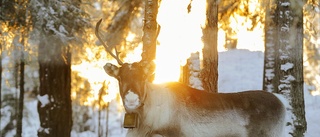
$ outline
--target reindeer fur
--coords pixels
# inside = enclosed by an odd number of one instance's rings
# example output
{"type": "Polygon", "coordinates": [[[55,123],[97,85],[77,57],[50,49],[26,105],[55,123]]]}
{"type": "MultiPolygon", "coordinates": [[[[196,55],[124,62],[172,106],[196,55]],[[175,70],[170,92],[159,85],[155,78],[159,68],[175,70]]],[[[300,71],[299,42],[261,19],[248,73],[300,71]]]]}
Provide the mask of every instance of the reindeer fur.
{"type": "Polygon", "coordinates": [[[120,92],[121,96],[124,101],[124,107],[127,100],[125,95],[134,93],[140,97],[132,101],[142,101],[137,109],[132,110],[126,109],[127,112],[133,112],[139,114],[139,122],[137,128],[128,129],[127,137],[147,137],[152,136],[175,137],[283,137],[283,132],[285,120],[285,109],[281,101],[274,94],[263,91],[247,91],[235,93],[210,93],[202,90],[198,90],[177,82],[156,85],[145,81],[147,78],[145,68],[137,64],[124,64],[119,68],[111,64],[107,64],[104,68],[107,73],[119,80],[120,92]]]}
{"type": "Polygon", "coordinates": [[[178,137],[283,137],[283,132],[285,120],[285,108],[279,99],[273,94],[263,91],[247,91],[235,93],[211,93],[201,90],[194,89],[180,83],[169,83],[160,85],[156,85],[146,82],[153,78],[154,67],[154,63],[149,61],[143,61],[130,64],[122,62],[118,57],[119,53],[115,48],[116,54],[113,54],[109,47],[102,41],[98,31],[102,20],[99,20],[96,25],[95,34],[110,55],[115,58],[121,67],[108,63],[104,67],[106,73],[119,81],[120,94],[127,112],[136,113],[139,115],[139,120],[138,127],[128,130],[127,137],[147,137],[151,136],[178,137]]]}
{"type": "Polygon", "coordinates": [[[235,93],[211,93],[191,88],[180,83],[169,83],[160,85],[148,84],[147,89],[147,96],[143,108],[138,112],[140,116],[140,122],[138,128],[129,129],[127,137],[136,137],[160,135],[170,137],[247,137],[281,137],[283,133],[285,112],[284,106],[282,104],[279,99],[272,94],[264,91],[250,91],[235,93]]]}

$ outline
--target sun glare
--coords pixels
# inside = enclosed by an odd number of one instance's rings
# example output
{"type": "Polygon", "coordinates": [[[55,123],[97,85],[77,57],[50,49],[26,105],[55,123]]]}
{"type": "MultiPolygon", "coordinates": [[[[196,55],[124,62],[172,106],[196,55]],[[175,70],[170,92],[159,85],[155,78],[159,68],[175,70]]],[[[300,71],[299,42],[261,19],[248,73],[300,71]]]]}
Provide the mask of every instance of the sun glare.
{"type": "Polygon", "coordinates": [[[318,91],[312,91],[311,94],[313,96],[319,96],[320,94],[320,92],[318,91]]]}
{"type": "MultiPolygon", "coordinates": [[[[254,28],[253,31],[248,31],[246,28],[242,27],[237,34],[238,38],[237,45],[237,49],[248,49],[252,51],[264,51],[264,43],[263,30],[259,27],[254,28]]],[[[260,24],[259,25],[260,27],[260,24]]]]}
{"type": "Polygon", "coordinates": [[[158,22],[161,26],[160,35],[159,33],[158,40],[160,44],[157,47],[157,52],[155,61],[156,65],[155,79],[154,83],[160,83],[170,81],[178,81],[180,74],[180,66],[184,64],[187,58],[191,56],[189,55],[194,52],[201,51],[203,46],[201,39],[202,33],[201,26],[203,26],[205,17],[205,1],[193,1],[192,8],[190,13],[187,12],[189,1],[177,1],[165,0],[161,2],[161,4],[158,13],[158,22]]]}
{"type": "MultiPolygon", "coordinates": [[[[84,105],[88,105],[89,106],[94,105],[95,102],[99,100],[99,92],[103,85],[104,84],[106,84],[105,81],[109,81],[108,85],[104,85],[104,86],[108,86],[108,90],[103,92],[108,92],[102,96],[102,100],[106,103],[111,101],[112,99],[116,98],[118,91],[117,81],[111,77],[107,76],[102,67],[104,66],[107,60],[106,58],[107,56],[105,52],[98,48],[87,48],[86,51],[88,58],[89,59],[94,58],[96,52],[99,50],[101,54],[101,59],[98,60],[82,61],[82,63],[78,65],[72,65],[72,70],[78,72],[81,77],[85,78],[89,82],[90,86],[89,92],[85,102],[83,102],[84,105]]],[[[72,96],[73,98],[77,97],[77,93],[73,91],[72,96]]],[[[113,62],[115,61],[111,61],[109,62],[113,62]]]]}
{"type": "MultiPolygon", "coordinates": [[[[202,58],[202,53],[203,43],[201,39],[203,35],[201,30],[204,26],[205,18],[206,1],[192,1],[191,11],[189,14],[187,8],[190,1],[186,0],[162,0],[158,12],[158,16],[157,20],[161,27],[160,33],[158,37],[159,45],[157,45],[155,63],[156,63],[155,78],[154,83],[160,83],[172,81],[178,81],[180,76],[181,66],[185,65],[187,59],[190,57],[191,53],[200,52],[200,61],[202,58]]],[[[82,63],[77,65],[72,65],[72,71],[76,71],[79,75],[87,80],[90,85],[90,89],[88,89],[88,93],[84,100],[83,105],[92,106],[96,106],[97,101],[99,101],[99,92],[103,85],[107,87],[101,99],[106,104],[117,97],[119,89],[117,80],[109,76],[104,72],[103,67],[106,62],[117,64],[116,60],[111,60],[107,58],[107,54],[102,47],[86,48],[87,60],[82,61],[82,63]],[[96,53],[99,53],[100,57],[97,60],[96,53]]],[[[254,51],[264,51],[264,37],[263,24],[259,23],[257,25],[252,31],[247,28],[251,28],[252,22],[244,17],[237,14],[235,14],[229,18],[231,23],[229,27],[236,32],[235,37],[237,40],[237,49],[248,49],[254,51]]],[[[129,63],[135,62],[141,60],[142,44],[141,44],[131,52],[126,53],[126,58],[122,61],[129,63]]],[[[224,48],[226,35],[224,30],[219,29],[218,36],[218,52],[227,50],[224,48]]],[[[249,11],[256,10],[258,1],[250,3],[249,11]]],[[[135,39],[135,34],[130,33],[125,41],[131,41],[135,39]]],[[[74,100],[78,97],[78,92],[73,91],[71,95],[74,100]]],[[[88,39],[93,42],[96,38],[95,35],[92,34],[88,39]]],[[[311,93],[314,95],[320,95],[320,91],[316,91],[311,93]]],[[[85,82],[82,82],[81,88],[85,88],[85,82]]],[[[320,81],[320,76],[316,78],[320,81]]],[[[316,42],[320,43],[320,39],[316,42]]]]}
{"type": "MultiPolygon", "coordinates": [[[[205,17],[206,1],[192,1],[191,12],[187,12],[189,1],[180,1],[162,0],[158,13],[158,22],[161,26],[161,30],[157,40],[161,43],[157,47],[157,53],[155,61],[157,65],[155,74],[156,74],[154,83],[160,83],[170,81],[178,81],[180,76],[180,66],[185,64],[187,58],[189,58],[191,53],[197,52],[202,53],[203,44],[201,37],[203,36],[201,27],[204,27],[205,17]]],[[[244,17],[236,14],[235,13],[234,18],[230,18],[231,23],[230,27],[236,30],[237,46],[238,49],[248,49],[252,51],[264,51],[264,36],[262,24],[260,23],[251,31],[247,29],[251,27],[252,22],[244,17]]],[[[218,33],[218,51],[225,51],[224,45],[225,43],[225,32],[220,29],[218,33]]],[[[251,1],[249,7],[249,11],[255,10],[258,3],[258,1],[251,1]]],[[[203,58],[201,54],[199,58],[203,58]]]]}
{"type": "MultiPolygon", "coordinates": [[[[203,43],[201,39],[203,35],[201,30],[204,26],[205,18],[206,1],[192,1],[191,11],[189,14],[187,8],[190,1],[183,0],[163,0],[158,11],[158,16],[157,20],[161,27],[160,33],[158,37],[159,45],[157,45],[156,56],[155,62],[156,66],[155,78],[154,83],[161,83],[171,81],[178,81],[180,76],[180,70],[181,66],[185,65],[187,58],[190,58],[191,53],[200,52],[200,60],[202,57],[201,52],[202,54],[203,43]]],[[[117,64],[115,60],[110,61],[106,58],[107,54],[100,48],[87,48],[86,51],[89,61],[83,61],[81,64],[72,66],[72,70],[78,72],[80,76],[86,78],[90,84],[91,89],[89,90],[89,94],[85,102],[82,103],[85,105],[92,105],[99,100],[99,92],[103,84],[108,84],[107,94],[102,97],[103,102],[109,102],[113,99],[115,99],[118,93],[118,83],[114,78],[107,76],[102,67],[106,62],[110,62],[117,64]],[[89,60],[95,56],[95,52],[100,54],[99,60],[89,60]]],[[[238,39],[237,48],[242,48],[263,51],[263,31],[259,25],[253,31],[249,31],[246,29],[252,23],[245,20],[245,18],[238,15],[234,15],[237,20],[230,18],[232,28],[237,30],[237,37],[238,39]]],[[[142,44],[130,53],[126,53],[126,57],[123,61],[130,63],[141,60],[142,44]]],[[[225,33],[223,30],[219,30],[218,35],[218,51],[225,51],[224,45],[225,41],[225,33]]],[[[132,41],[135,36],[132,32],[128,34],[127,41],[132,41]]],[[[73,91],[72,95],[73,99],[77,97],[77,93],[73,91]]],[[[88,38],[94,41],[95,37],[94,34],[88,38]]]]}

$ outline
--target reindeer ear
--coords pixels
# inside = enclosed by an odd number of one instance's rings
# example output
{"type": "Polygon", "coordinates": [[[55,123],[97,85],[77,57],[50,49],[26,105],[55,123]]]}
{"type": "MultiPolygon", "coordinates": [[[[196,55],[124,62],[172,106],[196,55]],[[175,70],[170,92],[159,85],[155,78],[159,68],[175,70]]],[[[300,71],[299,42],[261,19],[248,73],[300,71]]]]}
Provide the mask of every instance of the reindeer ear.
{"type": "Polygon", "coordinates": [[[107,64],[103,67],[105,71],[108,75],[113,77],[118,78],[119,72],[119,68],[116,66],[110,63],[105,63],[107,64]]]}

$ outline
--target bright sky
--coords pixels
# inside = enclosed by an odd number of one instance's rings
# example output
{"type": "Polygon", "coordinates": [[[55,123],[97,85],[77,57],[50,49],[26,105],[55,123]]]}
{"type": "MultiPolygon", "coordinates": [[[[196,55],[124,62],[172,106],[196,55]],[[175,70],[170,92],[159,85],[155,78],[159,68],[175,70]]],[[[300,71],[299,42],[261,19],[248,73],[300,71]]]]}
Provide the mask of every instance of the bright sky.
{"type": "MultiPolygon", "coordinates": [[[[170,81],[178,81],[180,74],[180,65],[184,65],[187,58],[189,58],[191,53],[199,51],[201,54],[203,46],[203,44],[201,39],[202,35],[202,29],[200,28],[204,26],[205,17],[206,13],[205,12],[206,7],[205,4],[206,1],[192,1],[192,8],[190,13],[187,13],[187,8],[190,1],[184,0],[162,0],[158,13],[158,17],[157,21],[161,26],[161,30],[158,39],[160,43],[157,48],[156,62],[157,66],[156,71],[155,83],[160,83],[170,81]]],[[[246,29],[246,26],[251,25],[251,22],[247,22],[244,17],[240,17],[237,21],[233,20],[231,26],[239,31],[236,36],[238,38],[237,49],[249,49],[253,51],[264,51],[263,40],[263,30],[259,27],[251,32],[246,29]]],[[[219,41],[218,46],[218,51],[225,51],[224,47],[225,35],[224,31],[219,29],[218,36],[219,41]]],[[[202,56],[200,53],[200,57],[202,56]]]]}
{"type": "Polygon", "coordinates": [[[158,39],[161,44],[157,47],[156,64],[157,64],[156,73],[155,83],[159,83],[169,81],[176,81],[179,79],[180,71],[180,65],[183,65],[192,52],[201,51],[203,46],[201,40],[202,33],[201,29],[201,25],[203,24],[205,16],[205,1],[194,1],[193,3],[192,10],[190,14],[187,13],[187,7],[190,1],[182,0],[163,0],[161,3],[158,14],[158,22],[161,26],[161,30],[158,39]]]}
{"type": "MultiPolygon", "coordinates": [[[[205,8],[206,10],[205,1],[192,1],[192,8],[190,13],[187,12],[187,8],[190,1],[186,0],[162,0],[158,13],[157,21],[161,26],[161,30],[158,39],[160,45],[157,46],[156,64],[157,65],[155,74],[156,74],[154,83],[161,83],[171,81],[178,81],[180,76],[180,67],[185,64],[187,58],[189,58],[191,53],[198,52],[200,53],[200,58],[202,58],[202,52],[203,44],[201,38],[203,36],[201,27],[204,27],[205,15],[205,8]]],[[[109,88],[114,88],[109,90],[109,95],[103,98],[107,102],[116,97],[117,90],[117,80],[107,76],[102,68],[102,66],[106,63],[107,59],[105,58],[101,58],[97,61],[91,60],[88,62],[84,62],[81,64],[72,66],[73,71],[78,71],[82,77],[87,78],[92,88],[90,91],[91,97],[84,103],[90,106],[98,97],[98,92],[105,80],[109,81],[109,88]],[[104,73],[104,77],[100,75],[104,73]]],[[[263,30],[259,27],[251,32],[247,30],[245,26],[251,25],[251,22],[247,22],[244,17],[237,17],[238,21],[232,20],[231,27],[239,31],[236,36],[238,39],[238,43],[237,48],[242,49],[249,49],[254,51],[258,50],[263,51],[263,30]]],[[[123,62],[132,62],[139,61],[141,58],[142,46],[141,45],[132,52],[127,54],[127,58],[123,62]]],[[[218,35],[218,51],[225,51],[224,47],[225,39],[225,34],[223,30],[219,30],[218,35]]],[[[91,49],[87,49],[88,56],[95,56],[89,53],[97,52],[98,49],[91,49]]],[[[130,41],[134,35],[129,33],[127,40],[130,41]]],[[[95,35],[92,35],[91,39],[95,39],[95,35]]],[[[106,55],[101,55],[102,57],[106,57],[106,55]]],[[[76,93],[71,96],[75,97],[76,93]]],[[[105,54],[104,52],[100,52],[101,54],[105,54]]]]}

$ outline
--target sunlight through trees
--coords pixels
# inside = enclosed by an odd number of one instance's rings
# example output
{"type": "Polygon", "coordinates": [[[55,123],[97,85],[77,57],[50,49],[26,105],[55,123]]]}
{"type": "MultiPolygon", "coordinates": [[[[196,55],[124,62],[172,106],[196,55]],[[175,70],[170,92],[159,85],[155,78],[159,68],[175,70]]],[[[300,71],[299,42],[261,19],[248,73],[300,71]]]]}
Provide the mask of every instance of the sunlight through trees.
{"type": "Polygon", "coordinates": [[[211,0],[204,1],[188,0],[181,1],[161,0],[86,0],[79,1],[69,0],[0,0],[0,59],[1,87],[0,103],[1,111],[0,136],[94,136],[110,136],[123,135],[126,131],[122,129],[123,108],[120,104],[121,100],[118,93],[118,84],[115,79],[107,76],[102,68],[106,62],[117,63],[105,50],[94,34],[94,28],[97,21],[103,19],[99,31],[106,44],[110,46],[112,51],[119,50],[119,58],[125,62],[133,62],[141,60],[155,61],[156,65],[154,82],[159,83],[171,81],[178,81],[182,74],[189,74],[183,79],[195,82],[201,78],[206,78],[197,88],[218,91],[218,53],[241,49],[264,52],[265,64],[261,81],[264,91],[282,93],[292,106],[292,115],[302,115],[295,117],[291,116],[293,121],[288,125],[292,127],[291,136],[301,136],[305,131],[306,125],[304,117],[303,90],[308,90],[313,96],[320,95],[320,3],[316,0],[306,0],[304,4],[294,0],[282,0],[279,4],[272,0],[229,0],[225,1],[211,0]],[[195,62],[196,72],[182,72],[182,66],[186,65],[190,56],[189,62],[195,62]],[[281,6],[286,9],[290,7],[290,11],[276,7],[281,6]],[[204,86],[209,82],[213,86],[204,86]],[[281,20],[284,16],[289,20],[281,20]],[[29,109],[30,103],[34,107],[29,109]],[[201,76],[197,73],[202,71],[201,76]],[[295,133],[294,129],[300,130],[295,133]],[[206,13],[206,6],[209,8],[206,13]],[[23,128],[27,126],[33,128],[23,128]]]}

